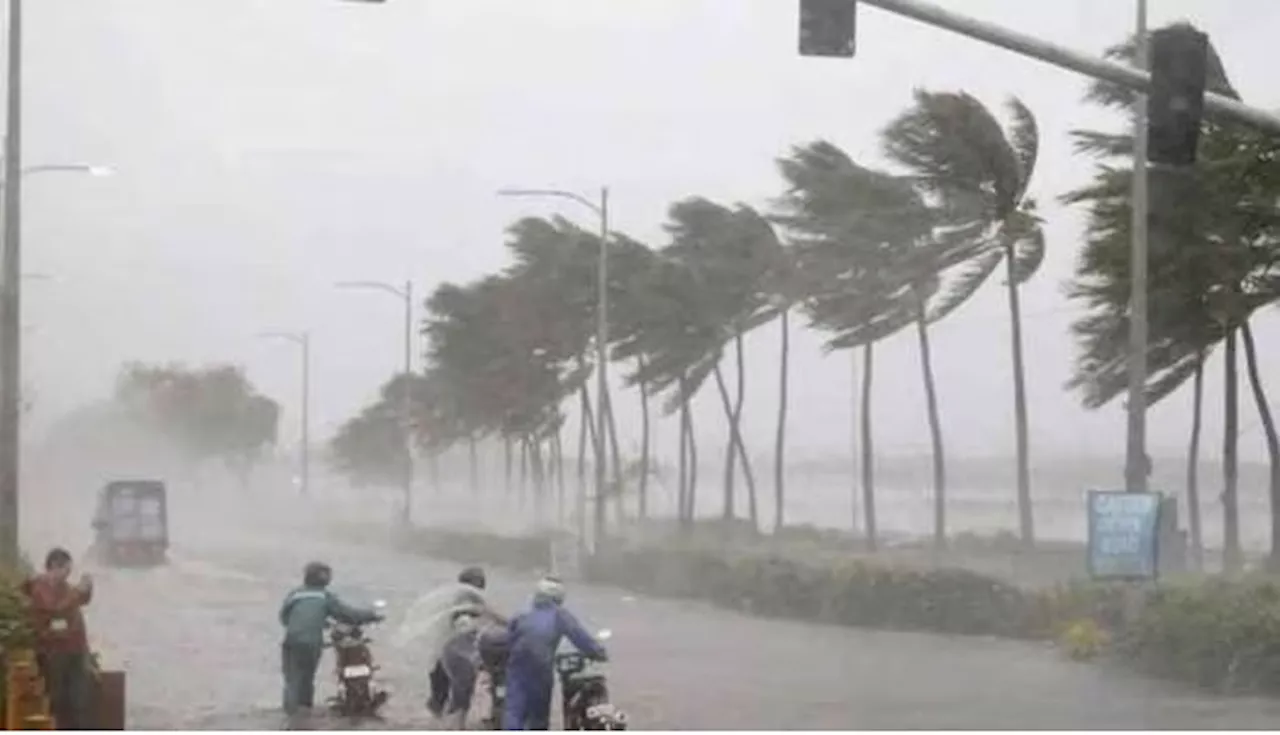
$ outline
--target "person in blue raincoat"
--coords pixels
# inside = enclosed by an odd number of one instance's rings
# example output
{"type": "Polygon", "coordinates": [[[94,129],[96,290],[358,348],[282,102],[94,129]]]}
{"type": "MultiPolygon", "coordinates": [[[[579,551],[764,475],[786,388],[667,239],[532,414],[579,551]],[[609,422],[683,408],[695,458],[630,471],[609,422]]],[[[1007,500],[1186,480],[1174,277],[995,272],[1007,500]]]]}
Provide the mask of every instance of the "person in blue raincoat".
{"type": "Polygon", "coordinates": [[[562,638],[566,637],[584,655],[599,660],[607,660],[607,652],[563,605],[565,590],[563,583],[555,577],[547,577],[539,582],[531,609],[511,620],[508,629],[509,655],[506,672],[506,698],[502,724],[504,730],[548,730],[554,679],[554,655],[562,638]]]}
{"type": "Polygon", "coordinates": [[[311,562],[305,567],[303,584],[287,594],[280,608],[279,619],[286,632],[281,647],[282,672],[284,681],[283,694],[283,709],[289,715],[314,706],[314,681],[323,650],[325,624],[331,618],[354,626],[382,620],[382,616],[374,610],[349,606],[327,589],[332,579],[332,569],[322,562],[311,562]]]}

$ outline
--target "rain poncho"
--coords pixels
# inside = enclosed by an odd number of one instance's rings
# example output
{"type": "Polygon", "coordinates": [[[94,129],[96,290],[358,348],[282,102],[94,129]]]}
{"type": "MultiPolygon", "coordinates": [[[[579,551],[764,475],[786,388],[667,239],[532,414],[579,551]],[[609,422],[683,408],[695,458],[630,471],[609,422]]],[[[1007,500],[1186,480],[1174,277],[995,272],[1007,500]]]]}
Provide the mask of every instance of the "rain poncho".
{"type": "Polygon", "coordinates": [[[512,620],[509,626],[509,642],[510,650],[506,673],[507,695],[503,717],[503,730],[548,730],[554,677],[554,654],[564,636],[586,656],[603,659],[606,655],[605,650],[586,630],[572,614],[548,597],[540,595],[535,598],[532,609],[512,620]]]}
{"type": "Polygon", "coordinates": [[[455,632],[453,621],[455,613],[466,610],[474,611],[478,615],[491,611],[484,591],[476,587],[461,583],[453,583],[436,589],[421,596],[408,610],[400,627],[393,638],[393,645],[399,649],[417,641],[423,641],[428,661],[434,661],[439,658],[446,644],[455,632]]]}

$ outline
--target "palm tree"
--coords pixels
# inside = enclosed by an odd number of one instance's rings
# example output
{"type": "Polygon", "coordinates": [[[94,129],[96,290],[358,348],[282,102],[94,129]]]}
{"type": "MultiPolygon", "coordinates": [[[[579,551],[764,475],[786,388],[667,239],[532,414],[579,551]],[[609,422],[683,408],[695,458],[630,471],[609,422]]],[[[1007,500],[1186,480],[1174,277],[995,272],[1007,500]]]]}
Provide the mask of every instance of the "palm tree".
{"type": "MultiPolygon", "coordinates": [[[[945,545],[945,460],[927,328],[941,301],[943,275],[969,258],[968,243],[949,235],[943,238],[936,226],[940,221],[912,180],[863,167],[831,143],[820,141],[794,148],[778,165],[789,189],[778,201],[775,220],[786,229],[806,295],[805,309],[813,326],[835,334],[827,343],[828,349],[868,347],[910,325],[916,325],[933,448],[936,546],[945,545]]],[[[868,350],[863,397],[864,430],[862,434],[864,458],[871,454],[870,398],[871,354],[868,350]]],[[[874,490],[869,481],[863,485],[869,546],[876,547],[874,490]]],[[[864,480],[870,480],[869,462],[864,461],[864,480]]]]}
{"type": "MultiPolygon", "coordinates": [[[[1197,374],[1215,344],[1225,343],[1225,429],[1223,453],[1225,559],[1229,569],[1239,568],[1240,559],[1237,498],[1237,337],[1243,337],[1252,313],[1280,296],[1280,278],[1274,268],[1280,254],[1280,180],[1274,162],[1280,154],[1280,141],[1234,126],[1206,120],[1202,132],[1198,163],[1192,172],[1152,169],[1152,230],[1148,401],[1158,400],[1197,374]]],[[[1092,311],[1074,327],[1084,351],[1073,386],[1084,389],[1086,405],[1100,406],[1122,391],[1125,382],[1128,284],[1128,183],[1131,175],[1125,165],[1133,150],[1131,137],[1098,132],[1078,132],[1077,145],[1103,162],[1093,184],[1064,197],[1070,203],[1086,203],[1091,211],[1089,235],[1072,297],[1086,301],[1092,311]]],[[[1254,357],[1246,344],[1245,356],[1256,405],[1263,419],[1271,462],[1272,536],[1271,564],[1280,566],[1280,445],[1254,357]]],[[[1127,110],[1134,100],[1131,92],[1100,83],[1091,90],[1089,99],[1109,107],[1127,110]]],[[[1210,47],[1207,81],[1210,90],[1237,98],[1217,55],[1210,47]]],[[[1132,40],[1107,52],[1112,58],[1133,59],[1132,40]]],[[[1199,527],[1198,507],[1188,487],[1192,529],[1199,527]]],[[[1198,450],[1198,415],[1191,430],[1198,450]]]]}
{"type": "Polygon", "coordinates": [[[663,254],[690,270],[710,298],[706,299],[703,312],[708,322],[707,357],[714,359],[712,370],[729,426],[730,441],[726,449],[723,515],[725,519],[735,519],[735,459],[741,463],[747,484],[750,516],[754,528],[758,528],[758,509],[755,482],[740,430],[746,381],[743,339],[750,330],[773,319],[777,311],[759,286],[769,275],[778,259],[781,246],[769,222],[752,208],[741,205],[732,208],[695,197],[675,203],[670,209],[670,220],[667,227],[673,241],[663,254]],[[736,371],[736,395],[731,402],[719,362],[725,343],[731,339],[734,347],[736,371]]]}
{"type": "Polygon", "coordinates": [[[1031,493],[1028,426],[1019,288],[1037,271],[1044,258],[1045,241],[1034,201],[1026,196],[1038,153],[1038,133],[1034,115],[1016,97],[1007,103],[1013,123],[1006,131],[983,104],[967,93],[916,91],[914,106],[896,119],[882,134],[888,157],[905,167],[920,189],[939,198],[953,229],[949,236],[967,240],[971,259],[947,296],[934,307],[929,321],[937,321],[969,299],[1004,262],[1011,331],[1019,527],[1023,544],[1029,547],[1035,543],[1031,493]]]}

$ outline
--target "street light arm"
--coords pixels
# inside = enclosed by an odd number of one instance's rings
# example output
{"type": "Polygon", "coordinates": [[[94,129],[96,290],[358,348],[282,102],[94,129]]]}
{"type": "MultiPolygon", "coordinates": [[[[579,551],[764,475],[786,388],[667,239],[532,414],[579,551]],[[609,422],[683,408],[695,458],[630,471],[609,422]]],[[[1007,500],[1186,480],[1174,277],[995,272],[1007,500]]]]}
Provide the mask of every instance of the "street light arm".
{"type": "Polygon", "coordinates": [[[114,173],[110,167],[88,164],[40,164],[22,168],[21,175],[25,176],[39,173],[54,172],[69,172],[86,173],[93,176],[102,177],[109,176],[114,173]]]}
{"type": "Polygon", "coordinates": [[[517,189],[509,188],[499,190],[497,195],[507,197],[555,197],[573,200],[590,209],[598,215],[603,214],[600,205],[574,192],[562,190],[546,189],[517,189]]]}
{"type": "Polygon", "coordinates": [[[388,283],[373,281],[342,281],[335,283],[336,288],[355,289],[368,289],[384,291],[404,300],[410,299],[409,293],[403,289],[394,286],[388,283]]]}
{"type": "Polygon", "coordinates": [[[263,339],[281,339],[289,341],[301,346],[306,344],[306,337],[304,334],[289,332],[265,332],[254,335],[258,338],[263,339]]]}

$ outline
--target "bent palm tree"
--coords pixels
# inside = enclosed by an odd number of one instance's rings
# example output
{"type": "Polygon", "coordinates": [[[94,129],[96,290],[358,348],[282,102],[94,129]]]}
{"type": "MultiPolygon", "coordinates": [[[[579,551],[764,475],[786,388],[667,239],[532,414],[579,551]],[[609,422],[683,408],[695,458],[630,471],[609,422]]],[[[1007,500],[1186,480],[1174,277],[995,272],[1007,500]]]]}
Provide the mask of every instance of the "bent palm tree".
{"type": "Polygon", "coordinates": [[[1044,259],[1045,241],[1034,201],[1026,197],[1038,154],[1038,133],[1034,116],[1022,102],[1013,98],[1008,105],[1013,122],[1007,131],[978,99],[964,93],[915,91],[915,106],[896,119],[883,133],[886,155],[906,168],[922,190],[938,197],[951,230],[949,236],[965,242],[969,261],[946,295],[933,308],[928,320],[936,321],[969,299],[1003,262],[1010,320],[1015,426],[1017,494],[1020,536],[1026,547],[1035,544],[1030,474],[1028,411],[1026,397],[1019,288],[1037,271],[1044,259]]]}

